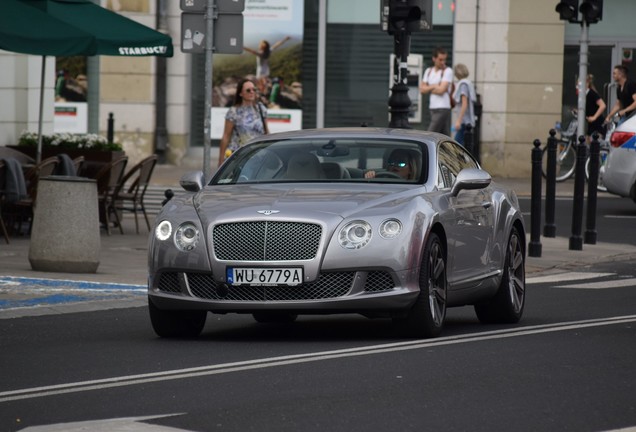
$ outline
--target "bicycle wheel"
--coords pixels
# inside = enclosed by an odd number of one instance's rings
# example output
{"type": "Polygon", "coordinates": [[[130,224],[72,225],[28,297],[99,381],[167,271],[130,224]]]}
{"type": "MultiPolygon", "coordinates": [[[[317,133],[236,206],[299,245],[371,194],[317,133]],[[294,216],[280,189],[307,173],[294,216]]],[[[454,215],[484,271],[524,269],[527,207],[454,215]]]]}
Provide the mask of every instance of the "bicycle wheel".
{"type": "MultiPolygon", "coordinates": [[[[568,141],[558,141],[557,145],[556,164],[556,181],[561,182],[566,180],[574,174],[576,163],[576,151],[570,140],[568,141]]],[[[547,145],[542,152],[542,170],[543,176],[547,178],[547,145]]]]}
{"type": "MultiPolygon", "coordinates": [[[[599,166],[598,177],[597,190],[605,192],[608,191],[603,182],[603,178],[605,170],[605,165],[608,159],[609,151],[605,149],[601,149],[599,153],[599,166]]],[[[590,181],[589,180],[589,170],[590,162],[591,158],[589,156],[586,161],[585,170],[586,180],[590,181]]]]}

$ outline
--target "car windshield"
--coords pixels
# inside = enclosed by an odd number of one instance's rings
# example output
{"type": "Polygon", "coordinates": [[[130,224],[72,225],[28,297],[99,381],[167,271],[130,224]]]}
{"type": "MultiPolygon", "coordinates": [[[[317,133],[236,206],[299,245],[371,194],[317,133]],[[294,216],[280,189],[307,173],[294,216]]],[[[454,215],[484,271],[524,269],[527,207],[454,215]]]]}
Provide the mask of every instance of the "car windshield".
{"type": "Polygon", "coordinates": [[[401,140],[345,138],[341,139],[325,138],[323,139],[298,139],[276,140],[254,143],[240,149],[224,164],[213,178],[211,184],[259,183],[268,182],[354,182],[423,183],[426,179],[427,160],[424,146],[416,142],[401,140]]]}

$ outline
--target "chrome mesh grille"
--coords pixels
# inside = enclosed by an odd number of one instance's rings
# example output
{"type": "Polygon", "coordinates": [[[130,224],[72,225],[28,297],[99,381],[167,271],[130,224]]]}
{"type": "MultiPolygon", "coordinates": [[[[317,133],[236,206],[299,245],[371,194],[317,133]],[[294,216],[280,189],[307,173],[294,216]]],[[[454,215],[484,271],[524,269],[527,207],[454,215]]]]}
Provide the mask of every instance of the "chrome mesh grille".
{"type": "Polygon", "coordinates": [[[165,273],[162,273],[160,277],[158,285],[158,289],[161,291],[175,293],[181,293],[181,289],[178,278],[178,273],[174,272],[169,272],[165,273]]]}
{"type": "Polygon", "coordinates": [[[294,286],[251,287],[247,286],[230,286],[226,292],[217,289],[217,285],[211,274],[199,273],[187,273],[187,278],[190,290],[195,297],[210,300],[245,301],[278,301],[313,300],[342,297],[346,295],[351,289],[354,278],[356,272],[334,272],[332,273],[322,273],[315,282],[294,286]]]}
{"type": "Polygon", "coordinates": [[[319,245],[322,232],[320,225],[307,223],[271,221],[257,221],[253,222],[247,222],[220,224],[214,227],[212,235],[215,255],[219,260],[250,261],[280,261],[313,259],[316,255],[319,245]]]}
{"type": "Polygon", "coordinates": [[[375,292],[388,291],[394,289],[395,285],[393,279],[389,273],[384,271],[372,271],[368,273],[365,285],[365,292],[375,292]]]}

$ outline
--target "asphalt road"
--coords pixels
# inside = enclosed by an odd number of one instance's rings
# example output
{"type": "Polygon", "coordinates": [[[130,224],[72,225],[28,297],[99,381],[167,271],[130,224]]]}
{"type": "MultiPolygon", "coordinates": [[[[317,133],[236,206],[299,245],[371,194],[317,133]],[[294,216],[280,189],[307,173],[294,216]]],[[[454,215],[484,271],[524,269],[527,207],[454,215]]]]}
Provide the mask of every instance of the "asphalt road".
{"type": "Polygon", "coordinates": [[[0,364],[0,430],[72,430],[70,426],[38,429],[33,426],[83,421],[84,430],[115,430],[112,419],[125,419],[131,430],[160,430],[157,425],[195,431],[302,430],[306,431],[407,430],[483,431],[504,430],[528,431],[545,430],[603,431],[636,426],[636,378],[633,373],[636,343],[636,270],[631,262],[616,262],[584,268],[547,279],[530,280],[528,301],[523,321],[518,326],[486,326],[479,324],[471,308],[449,310],[446,330],[441,338],[424,341],[397,339],[389,320],[368,320],[354,315],[326,317],[302,317],[292,325],[259,325],[248,316],[210,316],[202,337],[195,340],[162,340],[154,336],[144,307],[2,320],[0,334],[3,344],[0,364]]]}

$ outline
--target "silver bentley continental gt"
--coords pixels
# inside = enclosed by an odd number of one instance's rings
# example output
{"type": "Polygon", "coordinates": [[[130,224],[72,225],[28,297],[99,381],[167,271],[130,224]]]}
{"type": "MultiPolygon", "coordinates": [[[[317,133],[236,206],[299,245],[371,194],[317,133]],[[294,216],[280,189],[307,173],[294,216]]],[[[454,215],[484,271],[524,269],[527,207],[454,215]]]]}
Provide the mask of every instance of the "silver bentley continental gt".
{"type": "Polygon", "coordinates": [[[357,313],[372,318],[392,318],[401,333],[414,337],[434,337],[440,334],[448,307],[471,305],[482,323],[517,323],[522,316],[525,300],[525,227],[515,192],[498,187],[465,149],[445,135],[404,129],[334,128],[265,135],[235,152],[206,183],[202,172],[188,173],[179,181],[185,191],[167,202],[158,216],[149,242],[149,314],[155,332],[161,337],[195,337],[202,331],[208,312],[252,314],[257,322],[293,322],[299,314],[357,313]]]}

